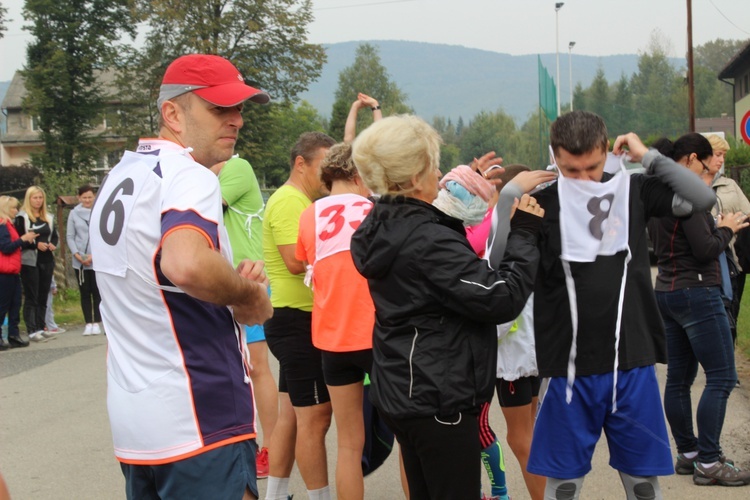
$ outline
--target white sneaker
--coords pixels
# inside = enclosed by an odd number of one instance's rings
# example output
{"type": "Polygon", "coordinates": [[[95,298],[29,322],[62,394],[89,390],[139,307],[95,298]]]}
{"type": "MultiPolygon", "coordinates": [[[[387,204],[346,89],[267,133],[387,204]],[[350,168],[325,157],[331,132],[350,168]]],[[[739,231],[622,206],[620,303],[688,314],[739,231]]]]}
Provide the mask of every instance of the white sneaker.
{"type": "Polygon", "coordinates": [[[93,328],[93,324],[87,323],[89,324],[86,324],[84,331],[82,335],[87,336],[92,335],[93,328]]]}
{"type": "Polygon", "coordinates": [[[92,335],[98,335],[102,334],[102,332],[100,328],[99,323],[93,323],[92,331],[92,335]]]}
{"type": "Polygon", "coordinates": [[[49,330],[45,331],[41,331],[41,335],[45,338],[49,339],[53,339],[57,337],[59,330],[49,330]]]}
{"type": "Polygon", "coordinates": [[[46,339],[43,335],[43,330],[40,330],[29,334],[29,339],[34,342],[43,343],[47,342],[47,337],[46,339]]]}

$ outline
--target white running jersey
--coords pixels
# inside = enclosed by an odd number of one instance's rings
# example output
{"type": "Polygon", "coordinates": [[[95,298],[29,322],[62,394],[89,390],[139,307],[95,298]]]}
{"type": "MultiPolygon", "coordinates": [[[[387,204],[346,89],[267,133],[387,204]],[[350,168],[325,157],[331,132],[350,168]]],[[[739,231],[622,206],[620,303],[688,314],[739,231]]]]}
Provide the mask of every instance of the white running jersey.
{"type": "Polygon", "coordinates": [[[108,406],[116,457],[122,462],[134,464],[155,464],[172,462],[230,443],[253,438],[255,431],[252,387],[247,381],[247,364],[243,355],[244,338],[229,309],[192,298],[171,284],[160,270],[161,242],[171,231],[185,228],[197,231],[231,263],[231,252],[223,222],[220,191],[217,178],[211,171],[195,162],[185,149],[170,141],[146,140],[140,142],[137,153],[127,152],[106,178],[99,192],[90,220],[90,245],[102,301],[100,309],[108,337],[108,406]]]}

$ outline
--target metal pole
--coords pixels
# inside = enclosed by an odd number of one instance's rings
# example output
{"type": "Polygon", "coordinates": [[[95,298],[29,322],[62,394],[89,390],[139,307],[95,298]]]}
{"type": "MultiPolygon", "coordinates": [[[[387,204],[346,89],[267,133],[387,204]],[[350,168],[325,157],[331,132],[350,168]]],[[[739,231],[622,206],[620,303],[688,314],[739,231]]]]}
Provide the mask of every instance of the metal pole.
{"type": "Polygon", "coordinates": [[[559,51],[559,11],[565,3],[563,2],[558,2],[555,4],[556,20],[556,86],[557,108],[557,116],[559,117],[561,113],[560,92],[560,74],[559,51]]]}
{"type": "Polygon", "coordinates": [[[572,49],[576,43],[575,41],[571,41],[568,46],[569,52],[569,81],[570,103],[570,111],[573,111],[573,90],[572,67],[572,49]]]}
{"type": "Polygon", "coordinates": [[[692,29],[692,11],[691,0],[687,0],[687,26],[688,48],[688,53],[687,57],[688,61],[688,89],[689,111],[689,132],[695,132],[695,98],[694,79],[693,56],[692,29]]]}

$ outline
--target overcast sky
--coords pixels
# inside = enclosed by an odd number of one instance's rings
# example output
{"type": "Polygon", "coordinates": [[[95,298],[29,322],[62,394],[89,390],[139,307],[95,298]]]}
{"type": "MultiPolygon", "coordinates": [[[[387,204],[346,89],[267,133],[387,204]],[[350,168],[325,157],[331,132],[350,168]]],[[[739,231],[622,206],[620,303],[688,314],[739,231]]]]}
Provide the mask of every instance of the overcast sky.
{"type": "MultiPolygon", "coordinates": [[[[315,20],[309,28],[309,41],[316,43],[330,43],[365,40],[403,40],[451,44],[517,55],[523,54],[554,53],[556,49],[555,22],[555,2],[546,0],[313,0],[315,20]]],[[[575,41],[574,54],[593,55],[636,54],[646,49],[652,32],[658,29],[671,46],[670,56],[684,57],[687,49],[687,0],[567,0],[559,12],[559,45],[561,53],[567,53],[569,41],[575,41]]],[[[693,0],[693,44],[699,45],[716,38],[750,40],[750,0],[693,0]]],[[[8,17],[12,19],[4,38],[0,40],[0,81],[10,80],[14,72],[22,67],[25,61],[25,47],[30,38],[22,28],[24,23],[21,14],[22,0],[0,0],[9,9],[8,17]]]]}

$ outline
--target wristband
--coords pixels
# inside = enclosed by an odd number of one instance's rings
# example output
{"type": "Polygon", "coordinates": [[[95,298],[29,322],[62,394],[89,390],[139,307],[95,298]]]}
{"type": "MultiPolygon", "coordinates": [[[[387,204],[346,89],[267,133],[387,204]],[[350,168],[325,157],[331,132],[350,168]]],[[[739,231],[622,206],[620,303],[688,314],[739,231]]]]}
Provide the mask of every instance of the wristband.
{"type": "Polygon", "coordinates": [[[377,110],[380,110],[381,109],[380,105],[376,105],[378,106],[371,107],[371,109],[373,112],[377,110]]]}

